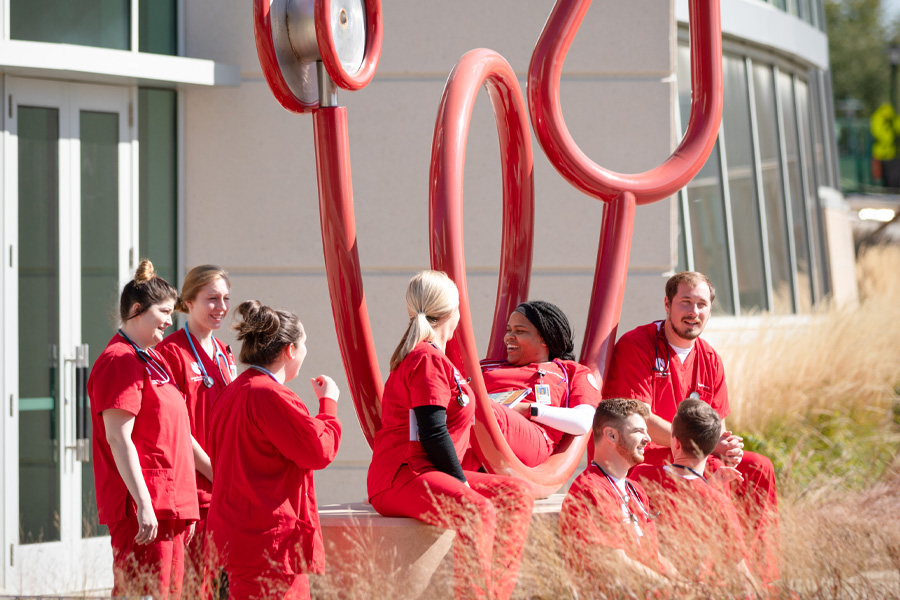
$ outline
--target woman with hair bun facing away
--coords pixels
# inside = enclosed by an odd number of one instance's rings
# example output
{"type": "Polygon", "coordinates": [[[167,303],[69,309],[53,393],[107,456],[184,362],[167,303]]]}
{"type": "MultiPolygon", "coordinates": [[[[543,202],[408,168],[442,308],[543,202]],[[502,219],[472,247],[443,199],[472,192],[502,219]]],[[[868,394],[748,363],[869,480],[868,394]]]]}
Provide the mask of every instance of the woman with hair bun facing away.
{"type": "Polygon", "coordinates": [[[287,311],[276,310],[251,300],[237,306],[241,319],[234,327],[242,344],[239,360],[250,367],[229,385],[213,404],[208,448],[213,466],[213,489],[207,527],[227,573],[230,599],[237,600],[266,597],[309,598],[309,582],[306,573],[322,573],[324,566],[324,546],[319,523],[312,471],[325,468],[336,456],[341,436],[341,425],[336,415],[339,390],[332,379],[324,374],[310,380],[319,402],[319,414],[313,417],[298,396],[283,384],[296,378],[307,352],[306,335],[297,316],[287,311]]]}
{"type": "Polygon", "coordinates": [[[212,334],[220,329],[230,309],[230,282],[226,270],[213,265],[201,265],[191,269],[186,275],[174,307],[176,311],[187,314],[188,318],[183,327],[166,337],[156,348],[168,363],[175,383],[184,393],[190,419],[200,515],[192,542],[188,550],[188,566],[196,571],[200,579],[201,595],[205,592],[208,576],[202,567],[204,560],[203,550],[206,544],[206,520],[212,493],[212,466],[206,450],[208,445],[209,415],[212,404],[225,388],[237,375],[233,356],[230,348],[212,334]]]}
{"type": "Polygon", "coordinates": [[[114,596],[151,596],[164,599],[180,597],[184,566],[184,545],[189,542],[199,515],[189,418],[184,398],[172,380],[165,360],[151,348],[163,339],[164,330],[172,324],[171,316],[176,298],[176,290],[163,279],[156,276],[151,261],[142,259],[133,280],[125,285],[120,300],[121,327],[95,362],[87,384],[91,405],[93,432],[93,458],[99,521],[109,527],[114,561],[114,596]]]}
{"type": "Polygon", "coordinates": [[[475,409],[474,396],[468,384],[444,353],[460,319],[458,289],[443,272],[423,271],[410,280],[406,295],[409,325],[391,360],[391,372],[385,385],[382,402],[382,427],[375,436],[373,456],[367,483],[370,502],[381,515],[392,517],[411,517],[436,526],[455,530],[458,535],[454,544],[455,594],[457,598],[508,598],[514,589],[534,500],[525,484],[516,479],[462,470],[460,462],[469,444],[475,409]]]}

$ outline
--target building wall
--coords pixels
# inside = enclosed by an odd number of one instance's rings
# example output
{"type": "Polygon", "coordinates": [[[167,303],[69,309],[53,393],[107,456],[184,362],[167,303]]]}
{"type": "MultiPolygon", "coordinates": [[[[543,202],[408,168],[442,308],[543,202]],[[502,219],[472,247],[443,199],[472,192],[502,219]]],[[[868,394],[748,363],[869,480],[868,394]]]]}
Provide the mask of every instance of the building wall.
{"type": "MultiPolygon", "coordinates": [[[[365,497],[365,471],[371,456],[350,402],[335,335],[322,258],[311,116],[290,114],[277,104],[264,81],[256,55],[247,2],[199,0],[185,3],[185,55],[241,65],[240,87],[184,90],[184,266],[210,262],[224,265],[232,274],[232,307],[248,297],[298,312],[308,331],[310,353],[293,388],[311,404],[314,396],[305,379],[323,372],[332,375],[345,391],[338,408],[345,432],[336,463],[317,476],[320,503],[359,501],[365,497]]],[[[384,47],[377,75],[369,87],[355,93],[340,92],[339,104],[347,106],[359,251],[374,338],[383,375],[387,378],[389,357],[407,323],[403,296],[409,276],[428,266],[428,174],[434,122],[445,80],[456,61],[470,48],[492,48],[509,60],[523,86],[531,53],[551,5],[513,1],[433,3],[393,0],[384,3],[384,47]]],[[[617,171],[634,172],[650,169],[668,156],[675,142],[674,99],[674,53],[676,32],[672,2],[595,0],[567,58],[561,90],[567,125],[582,149],[600,165],[617,171]]],[[[581,340],[592,284],[602,212],[602,204],[575,191],[553,170],[534,139],[536,234],[531,297],[556,302],[567,312],[581,340]]],[[[493,311],[499,256],[501,181],[496,132],[488,98],[481,93],[469,129],[465,187],[465,233],[470,294],[476,331],[485,344],[493,311]]],[[[663,276],[676,265],[674,202],[667,200],[638,209],[620,332],[661,313],[663,276]]]]}

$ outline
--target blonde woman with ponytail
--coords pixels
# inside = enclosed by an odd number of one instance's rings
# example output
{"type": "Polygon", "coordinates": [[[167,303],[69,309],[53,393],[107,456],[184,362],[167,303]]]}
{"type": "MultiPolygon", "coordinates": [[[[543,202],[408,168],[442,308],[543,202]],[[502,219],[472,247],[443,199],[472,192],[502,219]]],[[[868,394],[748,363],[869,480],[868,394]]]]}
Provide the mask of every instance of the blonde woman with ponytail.
{"type": "Polygon", "coordinates": [[[181,597],[185,545],[190,542],[199,513],[189,418],[184,398],[173,380],[165,359],[151,348],[162,340],[165,329],[172,325],[171,317],[177,293],[168,282],[157,276],[150,261],[142,260],[133,280],[125,285],[120,300],[121,327],[95,362],[87,386],[91,405],[93,436],[93,459],[99,521],[109,527],[113,552],[114,597],[150,596],[162,599],[181,597]]]}
{"type": "Polygon", "coordinates": [[[460,318],[458,289],[443,272],[423,271],[412,278],[407,289],[406,301],[410,322],[391,359],[391,373],[385,385],[382,403],[382,428],[376,433],[372,462],[368,475],[368,494],[372,506],[383,516],[415,518],[432,525],[456,530],[458,539],[454,547],[455,597],[508,598],[513,592],[532,509],[533,501],[524,483],[510,478],[462,470],[460,462],[469,444],[475,408],[474,396],[467,382],[445,355],[446,344],[452,337],[460,318]]]}
{"type": "Polygon", "coordinates": [[[190,419],[200,515],[193,540],[188,550],[188,568],[201,585],[201,595],[205,595],[211,576],[203,567],[206,542],[206,521],[212,493],[212,466],[206,450],[211,406],[225,388],[237,375],[232,349],[214,336],[222,326],[230,310],[230,281],[226,270],[209,264],[194,267],[186,274],[174,310],[186,314],[188,318],[183,327],[166,337],[156,348],[168,363],[175,383],[184,394],[190,419]]]}

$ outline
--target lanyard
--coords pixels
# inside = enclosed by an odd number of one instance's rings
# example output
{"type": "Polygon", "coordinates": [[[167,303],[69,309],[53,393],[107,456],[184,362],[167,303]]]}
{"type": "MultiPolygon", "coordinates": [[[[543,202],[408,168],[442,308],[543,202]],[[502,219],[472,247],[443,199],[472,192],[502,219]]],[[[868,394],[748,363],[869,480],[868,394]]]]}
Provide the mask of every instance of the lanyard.
{"type": "MultiPolygon", "coordinates": [[[[542,382],[544,375],[551,374],[556,376],[563,380],[565,392],[564,407],[569,408],[569,384],[568,373],[564,366],[558,358],[551,361],[561,370],[562,375],[542,369],[539,367],[535,370],[542,382]]],[[[508,362],[503,361],[495,364],[482,364],[482,371],[486,372],[508,367],[511,367],[508,362]]]]}
{"type": "Polygon", "coordinates": [[[269,376],[272,380],[279,384],[281,383],[272,372],[265,368],[261,366],[257,365],[250,365],[250,368],[254,369],[269,376]]]}
{"type": "MultiPolygon", "coordinates": [[[[213,378],[208,374],[204,365],[196,349],[187,323],[184,323],[184,329],[193,354],[202,373],[204,385],[208,388],[212,387],[214,383],[213,378]]],[[[225,375],[222,369],[219,360],[220,355],[228,367],[228,359],[222,351],[218,341],[212,335],[211,337],[215,350],[213,358],[222,379],[226,386],[230,381],[225,375]]]]}
{"type": "Polygon", "coordinates": [[[669,466],[689,471],[698,478],[702,480],[709,485],[708,481],[703,475],[699,473],[695,470],[693,468],[682,465],[675,463],[673,463],[669,466]]]}
{"type": "Polygon", "coordinates": [[[138,357],[148,365],[148,371],[151,367],[158,376],[159,385],[163,385],[170,382],[170,378],[167,371],[156,359],[154,355],[155,353],[151,348],[149,352],[140,349],[120,328],[117,333],[122,336],[132,347],[136,353],[138,357]]]}
{"type": "Polygon", "coordinates": [[[649,521],[655,520],[657,516],[649,513],[631,482],[626,479],[625,482],[626,493],[622,494],[612,477],[598,464],[594,461],[590,461],[593,466],[600,470],[622,501],[622,507],[627,510],[628,518],[633,525],[638,538],[643,536],[637,517],[631,509],[630,496],[635,499],[644,517],[649,521]]]}

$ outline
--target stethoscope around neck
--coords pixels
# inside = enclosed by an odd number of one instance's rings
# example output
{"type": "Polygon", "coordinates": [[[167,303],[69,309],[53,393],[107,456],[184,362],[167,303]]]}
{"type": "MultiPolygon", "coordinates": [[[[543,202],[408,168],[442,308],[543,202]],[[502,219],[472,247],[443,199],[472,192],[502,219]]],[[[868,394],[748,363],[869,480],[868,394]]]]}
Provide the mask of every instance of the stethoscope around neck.
{"type": "MultiPolygon", "coordinates": [[[[658,329],[654,344],[655,360],[652,369],[655,375],[659,377],[669,377],[669,366],[671,358],[670,346],[664,332],[665,322],[662,322],[658,329]],[[659,350],[660,343],[664,346],[665,352],[665,362],[661,361],[659,350]]],[[[699,392],[695,389],[687,397],[695,400],[700,398],[699,392]]],[[[697,361],[695,368],[699,368],[699,361],[697,361]]]]}
{"type": "Polygon", "coordinates": [[[158,382],[162,385],[170,382],[170,377],[167,370],[157,361],[151,348],[149,352],[139,348],[119,327],[118,333],[131,345],[139,359],[146,363],[148,367],[153,369],[159,377],[158,382]]]}
{"type": "MultiPolygon", "coordinates": [[[[188,324],[186,322],[183,327],[194,357],[199,368],[202,374],[202,379],[203,383],[207,388],[211,388],[214,384],[213,378],[209,375],[193,342],[192,336],[188,328],[188,324]]],[[[220,355],[227,365],[229,364],[226,356],[222,350],[219,343],[213,335],[211,337],[215,350],[213,358],[224,384],[227,385],[229,381],[222,369],[219,360],[220,355]]]]}

